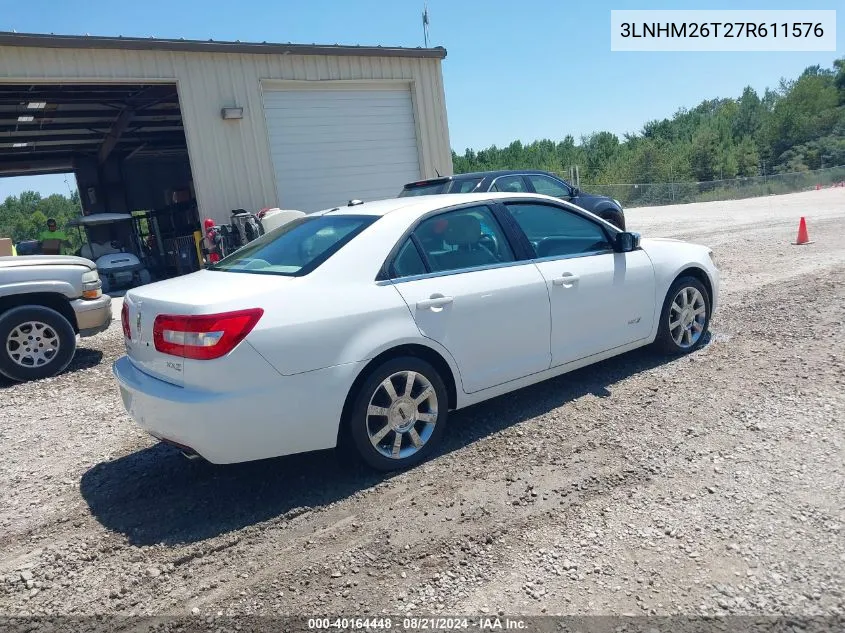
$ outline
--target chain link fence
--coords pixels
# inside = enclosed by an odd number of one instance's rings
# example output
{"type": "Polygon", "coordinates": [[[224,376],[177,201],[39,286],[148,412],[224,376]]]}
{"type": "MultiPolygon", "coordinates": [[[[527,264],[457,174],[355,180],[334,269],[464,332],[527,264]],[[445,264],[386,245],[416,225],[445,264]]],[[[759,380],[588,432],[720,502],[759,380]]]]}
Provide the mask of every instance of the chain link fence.
{"type": "Polygon", "coordinates": [[[586,192],[610,196],[618,201],[625,207],[655,206],[686,203],[740,199],[770,195],[790,193],[834,186],[845,186],[845,165],[817,170],[763,176],[699,182],[621,184],[598,184],[582,183],[581,188],[586,192]]]}

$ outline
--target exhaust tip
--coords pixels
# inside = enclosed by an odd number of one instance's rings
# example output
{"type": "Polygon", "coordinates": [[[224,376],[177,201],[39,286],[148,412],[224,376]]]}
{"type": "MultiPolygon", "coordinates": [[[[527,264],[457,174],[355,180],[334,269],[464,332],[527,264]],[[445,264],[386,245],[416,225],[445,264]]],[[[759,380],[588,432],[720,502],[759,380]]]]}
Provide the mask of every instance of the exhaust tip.
{"type": "Polygon", "coordinates": [[[165,438],[159,438],[162,443],[177,449],[186,459],[193,460],[202,459],[202,456],[193,449],[187,446],[165,438]]]}

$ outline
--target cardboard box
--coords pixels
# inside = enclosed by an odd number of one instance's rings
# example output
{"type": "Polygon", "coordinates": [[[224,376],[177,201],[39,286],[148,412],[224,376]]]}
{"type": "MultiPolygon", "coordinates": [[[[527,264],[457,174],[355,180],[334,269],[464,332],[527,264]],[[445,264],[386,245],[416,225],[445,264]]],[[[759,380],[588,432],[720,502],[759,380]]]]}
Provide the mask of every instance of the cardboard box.
{"type": "Polygon", "coordinates": [[[0,257],[7,256],[12,256],[13,253],[12,248],[13,244],[11,238],[0,238],[0,257]]]}
{"type": "Polygon", "coordinates": [[[41,241],[42,247],[42,254],[49,255],[57,255],[61,254],[62,241],[58,239],[49,239],[41,241]]]}

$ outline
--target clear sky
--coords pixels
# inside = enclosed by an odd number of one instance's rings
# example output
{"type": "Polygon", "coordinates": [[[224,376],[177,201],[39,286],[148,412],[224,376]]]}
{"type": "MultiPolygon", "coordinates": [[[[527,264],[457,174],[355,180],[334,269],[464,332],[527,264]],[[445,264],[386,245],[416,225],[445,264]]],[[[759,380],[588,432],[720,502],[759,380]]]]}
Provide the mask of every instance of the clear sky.
{"type": "MultiPolygon", "coordinates": [[[[845,54],[845,7],[840,0],[815,0],[810,7],[797,0],[688,1],[574,0],[429,0],[430,44],[444,46],[448,52],[443,68],[451,143],[456,152],[541,138],[559,139],[607,129],[617,134],[639,131],[647,120],[669,117],[680,107],[693,107],[705,98],[738,97],[748,84],[761,92],[768,86],[775,87],[781,77],[794,78],[808,65],[830,66],[834,59],[845,54]],[[610,9],[702,9],[837,9],[837,53],[642,53],[610,51],[610,9]]],[[[421,19],[423,0],[155,0],[131,3],[109,0],[0,0],[0,30],[26,32],[306,43],[421,46],[423,42],[421,19]]],[[[22,179],[0,179],[0,199],[30,187],[43,193],[68,192],[62,175],[22,179]]]]}

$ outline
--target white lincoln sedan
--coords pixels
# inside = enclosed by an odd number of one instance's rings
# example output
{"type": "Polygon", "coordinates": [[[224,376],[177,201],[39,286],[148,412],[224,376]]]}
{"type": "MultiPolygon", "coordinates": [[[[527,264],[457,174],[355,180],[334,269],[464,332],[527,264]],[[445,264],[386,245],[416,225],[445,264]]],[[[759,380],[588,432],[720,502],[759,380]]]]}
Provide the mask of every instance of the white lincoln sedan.
{"type": "Polygon", "coordinates": [[[122,320],[127,355],[114,362],[114,370],[127,411],[149,434],[214,463],[233,463],[346,445],[374,468],[388,470],[414,466],[433,451],[445,430],[450,412],[651,343],[668,353],[688,353],[703,342],[718,295],[719,275],[708,247],[664,239],[642,239],[566,202],[540,195],[487,193],[414,197],[353,204],[305,216],[270,232],[204,271],[132,289],[125,297],[122,320]]]}

